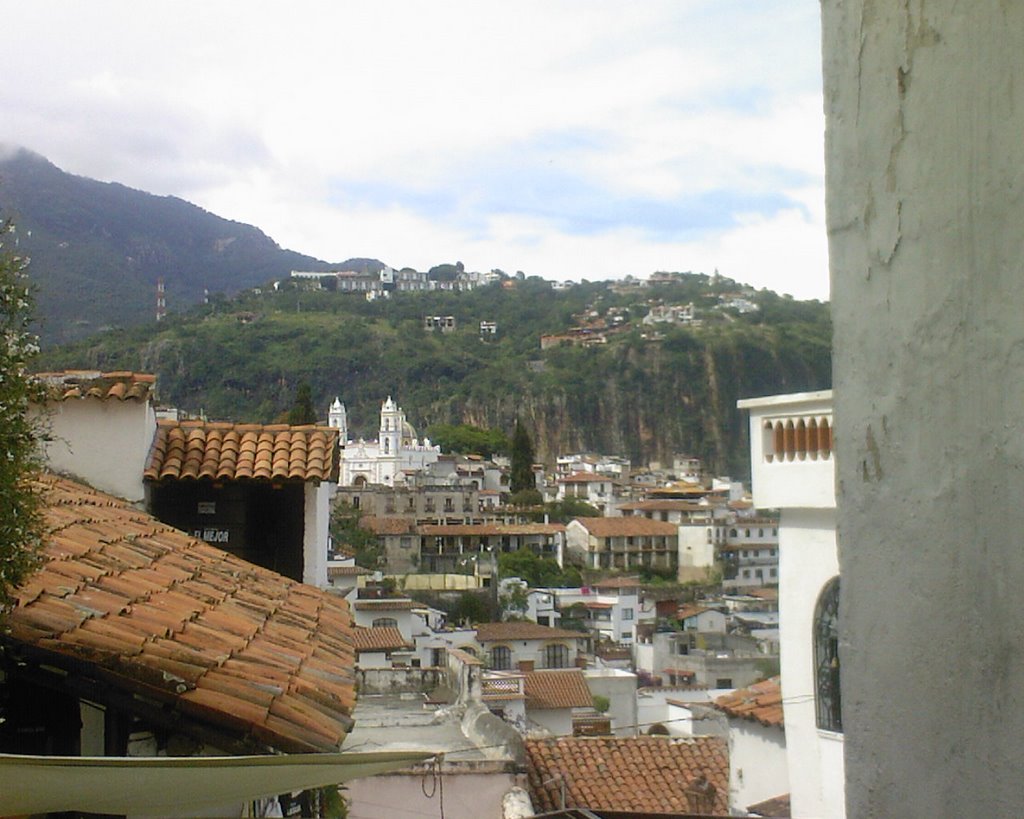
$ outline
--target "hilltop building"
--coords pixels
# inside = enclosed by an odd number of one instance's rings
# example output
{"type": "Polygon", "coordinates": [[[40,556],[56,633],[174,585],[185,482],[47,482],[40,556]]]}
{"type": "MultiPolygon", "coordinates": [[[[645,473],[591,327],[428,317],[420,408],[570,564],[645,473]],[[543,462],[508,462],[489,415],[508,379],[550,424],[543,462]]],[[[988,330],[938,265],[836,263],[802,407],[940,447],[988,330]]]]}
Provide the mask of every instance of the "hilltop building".
{"type": "Polygon", "coordinates": [[[381,407],[379,433],[377,441],[350,440],[348,436],[347,411],[337,396],[329,409],[329,426],[339,430],[340,462],[339,485],[344,486],[361,486],[369,484],[393,485],[404,482],[406,473],[421,471],[440,457],[440,447],[432,445],[428,438],[418,439],[414,428],[409,424],[401,407],[389,396],[381,407]]]}

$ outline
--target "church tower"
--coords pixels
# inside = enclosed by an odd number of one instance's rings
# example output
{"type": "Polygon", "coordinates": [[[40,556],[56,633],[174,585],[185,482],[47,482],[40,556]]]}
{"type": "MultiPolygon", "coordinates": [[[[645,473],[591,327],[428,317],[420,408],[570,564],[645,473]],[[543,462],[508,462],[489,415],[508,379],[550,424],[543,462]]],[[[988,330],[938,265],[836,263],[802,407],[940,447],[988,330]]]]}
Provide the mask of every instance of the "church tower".
{"type": "Polygon", "coordinates": [[[338,397],[335,398],[329,409],[329,427],[339,429],[339,446],[344,447],[348,439],[347,426],[347,414],[345,405],[341,403],[338,397]]]}
{"type": "Polygon", "coordinates": [[[379,456],[397,458],[401,448],[402,422],[402,412],[389,395],[382,407],[380,420],[379,443],[379,456]]]}

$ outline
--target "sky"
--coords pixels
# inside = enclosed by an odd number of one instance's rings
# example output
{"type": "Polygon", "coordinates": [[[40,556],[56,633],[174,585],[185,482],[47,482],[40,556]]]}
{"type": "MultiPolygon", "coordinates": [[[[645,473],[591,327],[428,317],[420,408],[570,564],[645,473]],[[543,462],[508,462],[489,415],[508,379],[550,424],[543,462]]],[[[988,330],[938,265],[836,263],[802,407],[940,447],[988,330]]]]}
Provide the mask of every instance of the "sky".
{"type": "Polygon", "coordinates": [[[800,298],[828,299],[819,7],[809,0],[493,0],[281,2],[73,0],[0,0],[5,42],[0,54],[0,146],[30,148],[69,172],[188,200],[220,216],[255,225],[284,247],[334,262],[360,256],[424,270],[439,263],[461,261],[471,270],[499,269],[557,280],[645,277],[655,270],[713,272],[800,298]]]}

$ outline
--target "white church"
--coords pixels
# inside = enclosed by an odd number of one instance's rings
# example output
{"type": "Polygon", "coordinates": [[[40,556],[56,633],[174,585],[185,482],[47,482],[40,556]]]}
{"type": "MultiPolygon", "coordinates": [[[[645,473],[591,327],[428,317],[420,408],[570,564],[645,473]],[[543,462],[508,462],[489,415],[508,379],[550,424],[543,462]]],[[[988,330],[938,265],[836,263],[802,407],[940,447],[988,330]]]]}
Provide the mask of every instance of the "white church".
{"type": "Polygon", "coordinates": [[[339,486],[378,484],[391,486],[403,483],[407,473],[424,470],[428,465],[437,461],[441,453],[440,447],[432,445],[429,439],[417,439],[415,430],[407,421],[403,410],[389,396],[381,407],[379,432],[377,441],[349,440],[346,408],[337,396],[329,409],[329,425],[339,430],[340,466],[339,486]]]}

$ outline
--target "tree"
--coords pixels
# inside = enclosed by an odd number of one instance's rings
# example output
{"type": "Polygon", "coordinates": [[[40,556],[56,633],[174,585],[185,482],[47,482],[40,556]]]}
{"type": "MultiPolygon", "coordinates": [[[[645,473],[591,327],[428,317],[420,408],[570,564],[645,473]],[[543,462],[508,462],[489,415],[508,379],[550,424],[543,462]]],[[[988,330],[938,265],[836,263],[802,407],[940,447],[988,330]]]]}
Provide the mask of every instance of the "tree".
{"type": "Polygon", "coordinates": [[[12,592],[37,566],[44,531],[39,491],[34,479],[42,465],[38,444],[43,435],[39,425],[29,414],[29,404],[42,398],[42,387],[29,376],[28,367],[38,350],[35,336],[29,331],[32,309],[31,291],[26,274],[27,261],[10,250],[8,244],[14,228],[8,222],[0,226],[0,365],[0,612],[12,603],[12,592]]]}
{"type": "Polygon", "coordinates": [[[521,421],[517,418],[511,446],[511,461],[510,490],[513,494],[523,490],[536,489],[536,484],[533,471],[534,453],[532,441],[521,421]]]}
{"type": "Polygon", "coordinates": [[[297,386],[295,402],[288,414],[287,422],[291,425],[315,424],[317,420],[317,414],[313,405],[311,388],[308,382],[303,381],[297,386]]]}

